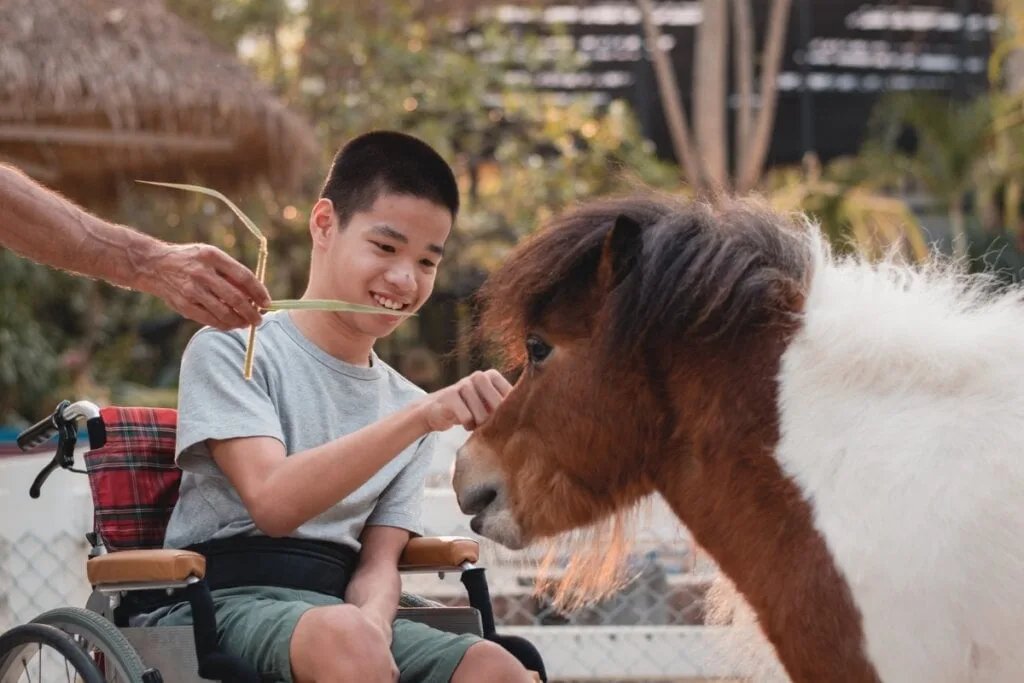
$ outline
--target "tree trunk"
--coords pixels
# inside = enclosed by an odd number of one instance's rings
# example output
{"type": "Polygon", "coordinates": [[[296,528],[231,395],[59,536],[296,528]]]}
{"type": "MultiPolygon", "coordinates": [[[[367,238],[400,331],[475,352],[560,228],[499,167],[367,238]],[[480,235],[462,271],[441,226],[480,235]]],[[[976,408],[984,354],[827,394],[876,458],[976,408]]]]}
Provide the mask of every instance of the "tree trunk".
{"type": "Polygon", "coordinates": [[[728,44],[728,0],[706,0],[702,3],[703,19],[697,31],[692,89],[694,128],[699,157],[702,163],[706,181],[715,190],[727,190],[731,184],[727,160],[728,156],[727,78],[728,72],[727,48],[728,44]]]}
{"type": "Polygon", "coordinates": [[[767,36],[762,54],[760,80],[760,106],[755,129],[748,146],[748,155],[737,180],[737,188],[741,193],[751,191],[760,180],[772,137],[778,92],[777,79],[780,69],[785,46],[792,0],[773,0],[767,36]]]}
{"type": "Polygon", "coordinates": [[[278,33],[282,21],[281,10],[279,7],[268,18],[268,23],[266,27],[267,38],[270,46],[271,62],[271,82],[275,92],[280,95],[286,86],[286,81],[282,69],[282,60],[280,43],[278,33]]]}
{"type": "Polygon", "coordinates": [[[652,55],[653,65],[658,85],[659,97],[668,126],[676,157],[683,169],[684,177],[696,190],[700,190],[703,184],[699,165],[694,153],[690,139],[689,128],[673,65],[666,55],[660,48],[661,33],[653,19],[653,12],[651,0],[636,0],[641,13],[646,43],[652,55]]]}
{"type": "Polygon", "coordinates": [[[737,176],[746,163],[747,149],[753,129],[753,113],[754,107],[753,92],[754,70],[754,29],[750,0],[733,0],[733,22],[736,44],[733,52],[738,96],[735,138],[735,172],[737,176]]]}

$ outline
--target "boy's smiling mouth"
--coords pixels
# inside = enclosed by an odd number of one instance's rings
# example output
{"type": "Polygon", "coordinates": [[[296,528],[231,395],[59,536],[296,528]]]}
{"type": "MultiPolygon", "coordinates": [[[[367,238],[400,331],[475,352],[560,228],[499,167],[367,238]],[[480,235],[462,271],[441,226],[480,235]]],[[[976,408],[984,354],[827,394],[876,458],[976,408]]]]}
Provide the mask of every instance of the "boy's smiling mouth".
{"type": "Polygon", "coordinates": [[[402,311],[410,305],[408,302],[394,299],[378,293],[371,291],[371,296],[378,305],[382,307],[397,311],[402,311]]]}

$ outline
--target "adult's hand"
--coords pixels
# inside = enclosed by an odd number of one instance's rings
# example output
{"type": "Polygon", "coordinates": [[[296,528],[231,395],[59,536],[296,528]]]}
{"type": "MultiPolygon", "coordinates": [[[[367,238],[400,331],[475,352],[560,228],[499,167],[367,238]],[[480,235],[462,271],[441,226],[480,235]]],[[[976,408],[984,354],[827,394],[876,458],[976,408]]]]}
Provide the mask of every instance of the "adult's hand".
{"type": "Polygon", "coordinates": [[[184,316],[203,324],[223,330],[228,330],[259,323],[262,317],[259,309],[270,306],[271,296],[252,271],[218,248],[205,244],[164,244],[139,266],[141,273],[139,288],[161,298],[172,308],[184,316]]]}

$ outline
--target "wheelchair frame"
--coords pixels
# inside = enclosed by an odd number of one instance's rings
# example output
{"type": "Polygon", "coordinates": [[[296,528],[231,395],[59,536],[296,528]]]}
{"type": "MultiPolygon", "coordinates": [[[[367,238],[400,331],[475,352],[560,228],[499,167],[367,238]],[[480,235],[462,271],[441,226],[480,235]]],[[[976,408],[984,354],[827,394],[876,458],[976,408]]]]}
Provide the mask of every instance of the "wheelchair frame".
{"type": "MultiPolygon", "coordinates": [[[[50,610],[0,636],[0,683],[6,683],[12,659],[4,643],[45,642],[66,655],[86,649],[92,658],[70,657],[77,672],[88,683],[105,679],[112,668],[130,683],[202,683],[219,680],[228,683],[261,683],[261,677],[252,665],[217,649],[217,628],[211,593],[205,579],[205,557],[190,551],[167,549],[109,551],[96,524],[86,536],[91,546],[87,561],[87,574],[93,590],[84,607],[62,607],[50,610]],[[191,604],[193,626],[132,626],[121,609],[128,597],[140,591],[163,591],[191,604]],[[81,670],[87,660],[95,670],[81,670]],[[59,634],[69,640],[59,644],[59,634]]],[[[459,572],[469,600],[469,607],[449,607],[403,592],[397,615],[450,632],[469,632],[499,643],[517,657],[539,682],[548,678],[538,651],[526,640],[496,633],[489,591],[483,567],[477,566],[479,545],[471,539],[439,537],[412,540],[402,560],[414,557],[410,550],[419,550],[420,561],[400,563],[399,573],[426,572],[459,572]]],[[[23,431],[16,440],[23,451],[38,447],[58,435],[56,453],[38,474],[30,489],[30,496],[37,499],[48,477],[59,468],[88,475],[88,471],[73,468],[80,420],[85,420],[90,450],[100,449],[108,439],[100,408],[88,401],[71,402],[62,400],[52,414],[23,431]]]]}

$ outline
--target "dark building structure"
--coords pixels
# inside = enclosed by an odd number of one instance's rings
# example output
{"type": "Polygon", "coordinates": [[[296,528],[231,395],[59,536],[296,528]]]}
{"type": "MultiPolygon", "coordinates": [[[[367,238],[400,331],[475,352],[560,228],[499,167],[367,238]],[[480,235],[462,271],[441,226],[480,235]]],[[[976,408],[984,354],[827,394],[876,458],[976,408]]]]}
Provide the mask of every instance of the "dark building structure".
{"type": "MultiPolygon", "coordinates": [[[[943,91],[953,96],[968,97],[987,88],[987,70],[993,35],[999,24],[990,0],[875,0],[792,0],[784,59],[778,81],[780,90],[773,138],[767,164],[797,163],[806,151],[814,151],[824,160],[858,151],[871,111],[880,94],[889,91],[943,91]]],[[[646,132],[664,156],[672,158],[672,150],[651,64],[644,50],[640,12],[634,2],[567,2],[534,9],[505,3],[492,8],[506,25],[534,29],[559,26],[563,34],[552,33],[546,46],[551,53],[584,53],[591,62],[582,73],[515,71],[509,78],[532,81],[537,87],[566,92],[588,92],[603,98],[624,97],[632,103],[646,132]]],[[[701,1],[655,2],[657,22],[668,44],[688,112],[690,108],[695,28],[702,22],[701,1]]],[[[766,30],[772,0],[752,0],[758,59],[766,30]]],[[[734,100],[733,67],[727,68],[734,100]]]]}

